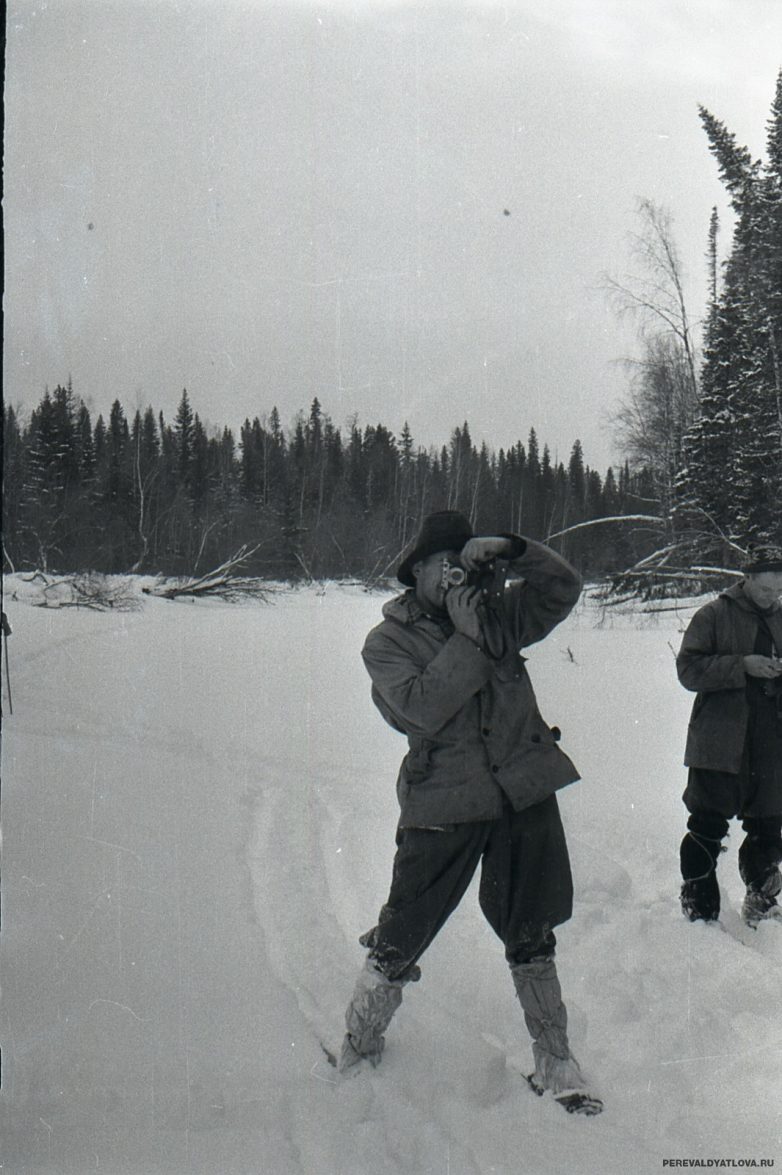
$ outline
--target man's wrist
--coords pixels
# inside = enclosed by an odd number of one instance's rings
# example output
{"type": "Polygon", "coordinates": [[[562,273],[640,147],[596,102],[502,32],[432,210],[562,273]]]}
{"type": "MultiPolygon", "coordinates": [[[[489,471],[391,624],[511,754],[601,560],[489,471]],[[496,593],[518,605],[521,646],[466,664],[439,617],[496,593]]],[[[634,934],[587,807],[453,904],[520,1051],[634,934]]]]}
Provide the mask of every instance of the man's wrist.
{"type": "Polygon", "coordinates": [[[483,646],[481,636],[472,635],[467,633],[462,630],[457,629],[456,633],[464,637],[467,641],[481,652],[485,654],[485,650],[483,646]]]}

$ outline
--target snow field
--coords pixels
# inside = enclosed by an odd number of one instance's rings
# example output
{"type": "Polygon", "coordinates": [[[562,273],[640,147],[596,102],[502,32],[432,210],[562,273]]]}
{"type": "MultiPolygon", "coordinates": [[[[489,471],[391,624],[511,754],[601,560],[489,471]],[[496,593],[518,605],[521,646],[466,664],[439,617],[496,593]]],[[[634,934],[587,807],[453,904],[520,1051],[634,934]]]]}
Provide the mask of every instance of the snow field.
{"type": "Polygon", "coordinates": [[[528,1037],[499,943],[481,917],[474,888],[422,960],[422,980],[407,987],[380,1068],[337,1083],[319,1043],[339,1044],[344,1008],[363,958],[357,935],[372,925],[389,886],[397,811],[393,782],[406,743],[376,714],[358,653],[386,597],[339,585],[280,592],[268,606],[145,599],[141,611],[115,615],[31,608],[28,584],[6,582],[14,711],[5,721],[3,745],[4,873],[3,994],[5,1169],[17,1172],[216,1172],[273,1175],[500,1175],[659,1171],[664,1157],[780,1158],[779,964],[782,960],[782,923],[747,932],[738,922],[737,824],[721,863],[725,928],[687,925],[678,910],[678,844],[684,829],[682,748],[691,698],[676,682],[672,655],[691,609],[653,617],[602,614],[586,603],[528,657],[543,716],[557,726],[584,779],[559,794],[577,883],[574,918],[558,931],[558,958],[574,1050],[607,1103],[602,1117],[582,1120],[529,1093],[521,1076],[532,1063],[528,1037]]]}

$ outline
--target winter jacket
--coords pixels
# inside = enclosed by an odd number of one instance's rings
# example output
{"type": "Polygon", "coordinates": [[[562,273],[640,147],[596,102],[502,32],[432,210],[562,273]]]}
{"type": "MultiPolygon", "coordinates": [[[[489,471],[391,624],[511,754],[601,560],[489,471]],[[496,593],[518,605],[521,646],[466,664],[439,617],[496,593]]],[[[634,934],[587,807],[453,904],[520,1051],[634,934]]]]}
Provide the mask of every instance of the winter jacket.
{"type": "MultiPolygon", "coordinates": [[[[758,629],[758,612],[747,598],[740,583],[729,588],[695,613],[684,636],[677,660],[678,677],[685,688],[697,692],[689,724],[684,762],[688,766],[736,774],[740,771],[749,722],[749,704],[747,698],[747,677],[742,659],[753,652],[758,629]]],[[[782,652],[782,607],[778,602],[765,616],[777,650],[782,652]]]]}
{"type": "Polygon", "coordinates": [[[563,559],[539,543],[528,540],[522,554],[509,563],[510,582],[505,588],[503,625],[507,652],[495,661],[466,636],[422,612],[411,590],[385,604],[383,621],[368,634],[362,656],[373,683],[371,696],[389,725],[407,735],[409,747],[399,773],[396,789],[401,808],[400,827],[422,827],[495,819],[502,815],[504,795],[517,811],[537,803],[580,777],[571,761],[558,746],[554,733],[542,719],[520,649],[541,640],[568,615],[578,598],[581,584],[577,572],[563,559]]]}

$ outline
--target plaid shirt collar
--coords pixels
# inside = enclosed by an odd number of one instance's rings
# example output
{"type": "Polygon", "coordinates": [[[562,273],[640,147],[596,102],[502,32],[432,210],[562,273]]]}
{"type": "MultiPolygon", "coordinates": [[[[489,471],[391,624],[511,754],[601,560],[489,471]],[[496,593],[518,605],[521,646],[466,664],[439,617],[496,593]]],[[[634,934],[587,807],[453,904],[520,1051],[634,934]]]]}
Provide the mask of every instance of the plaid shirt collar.
{"type": "Polygon", "coordinates": [[[417,598],[414,589],[408,589],[404,595],[408,621],[412,626],[422,620],[427,620],[441,629],[446,636],[450,636],[454,630],[454,626],[450,618],[447,614],[440,616],[424,611],[417,598]]]}

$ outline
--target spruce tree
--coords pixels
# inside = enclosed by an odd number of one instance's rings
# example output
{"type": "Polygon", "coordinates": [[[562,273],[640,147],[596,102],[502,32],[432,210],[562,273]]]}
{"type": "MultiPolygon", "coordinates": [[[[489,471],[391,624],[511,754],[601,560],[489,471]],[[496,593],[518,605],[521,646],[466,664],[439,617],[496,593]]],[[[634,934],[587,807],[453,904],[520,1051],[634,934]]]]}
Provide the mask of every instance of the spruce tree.
{"type": "Polygon", "coordinates": [[[5,404],[3,411],[2,518],[3,548],[4,556],[12,572],[24,556],[24,549],[20,532],[20,506],[22,489],[25,477],[25,458],[23,437],[16,412],[10,404],[5,404]]]}
{"type": "Polygon", "coordinates": [[[192,456],[194,417],[186,388],[183,390],[174,421],[174,434],[176,447],[179,485],[189,490],[190,471],[192,456]]]}
{"type": "Polygon", "coordinates": [[[738,145],[734,135],[708,111],[701,107],[701,118],[737,219],[730,254],[725,265],[723,287],[712,303],[708,317],[698,416],[685,441],[684,466],[679,481],[680,504],[686,511],[701,515],[714,537],[741,547],[758,538],[779,541],[782,524],[782,376],[780,360],[782,333],[782,166],[779,159],[782,140],[782,76],[780,72],[768,128],[768,161],[764,164],[738,145]]]}

